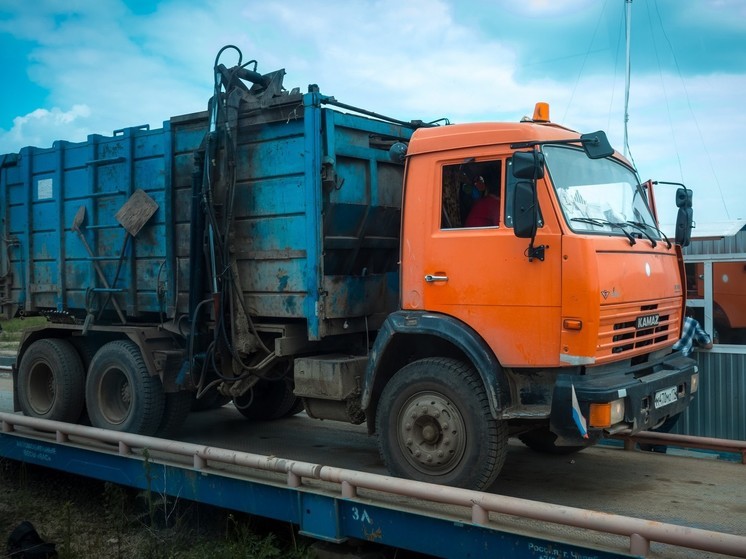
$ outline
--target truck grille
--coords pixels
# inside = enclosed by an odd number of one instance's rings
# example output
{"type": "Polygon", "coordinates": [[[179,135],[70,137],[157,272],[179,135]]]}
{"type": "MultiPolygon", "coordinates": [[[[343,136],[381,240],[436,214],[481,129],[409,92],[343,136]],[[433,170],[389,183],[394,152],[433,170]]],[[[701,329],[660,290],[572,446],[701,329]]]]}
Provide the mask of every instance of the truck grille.
{"type": "Polygon", "coordinates": [[[600,316],[599,339],[596,362],[601,363],[619,358],[620,354],[630,357],[655,350],[672,344],[678,339],[681,309],[679,299],[674,299],[660,303],[647,305],[633,304],[611,305],[602,307],[600,316]],[[657,320],[652,321],[642,318],[657,316],[657,320]],[[642,319],[642,325],[638,326],[638,319],[642,319]]]}

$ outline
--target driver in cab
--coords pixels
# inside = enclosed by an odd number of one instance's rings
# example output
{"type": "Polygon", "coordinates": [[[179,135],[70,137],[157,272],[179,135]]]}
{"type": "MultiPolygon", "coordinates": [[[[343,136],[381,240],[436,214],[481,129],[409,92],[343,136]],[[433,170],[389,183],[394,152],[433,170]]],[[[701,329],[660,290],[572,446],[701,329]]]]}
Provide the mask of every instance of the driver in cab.
{"type": "Polygon", "coordinates": [[[481,197],[476,201],[469,212],[465,222],[465,227],[495,227],[499,226],[500,216],[500,208],[499,187],[492,185],[487,185],[483,177],[479,176],[474,179],[474,186],[476,190],[483,193],[481,197]]]}

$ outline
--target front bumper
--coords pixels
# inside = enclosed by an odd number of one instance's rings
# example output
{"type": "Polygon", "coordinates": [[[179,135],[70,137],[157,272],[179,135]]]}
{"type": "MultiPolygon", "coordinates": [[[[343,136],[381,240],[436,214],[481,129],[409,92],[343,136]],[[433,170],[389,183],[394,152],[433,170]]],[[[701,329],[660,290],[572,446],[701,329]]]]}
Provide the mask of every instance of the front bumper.
{"type": "Polygon", "coordinates": [[[696,361],[675,352],[658,361],[624,369],[609,367],[590,369],[583,375],[559,374],[554,388],[550,418],[551,429],[557,436],[556,444],[560,446],[590,444],[607,435],[622,429],[629,429],[634,433],[653,428],[667,418],[678,414],[686,409],[693,397],[692,388],[692,377],[698,373],[696,361]],[[584,418],[590,418],[590,404],[595,403],[608,403],[621,398],[625,401],[624,421],[605,428],[588,426],[588,438],[584,438],[573,416],[572,399],[573,388],[576,395],[579,408],[584,418]],[[656,402],[656,394],[675,387],[676,399],[656,402]]]}

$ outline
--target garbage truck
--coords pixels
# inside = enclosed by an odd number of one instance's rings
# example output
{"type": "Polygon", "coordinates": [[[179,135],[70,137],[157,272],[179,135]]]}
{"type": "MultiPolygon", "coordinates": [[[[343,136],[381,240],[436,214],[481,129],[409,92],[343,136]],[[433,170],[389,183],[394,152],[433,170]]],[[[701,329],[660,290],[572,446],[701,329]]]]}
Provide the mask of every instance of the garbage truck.
{"type": "Polygon", "coordinates": [[[305,90],[284,87],[284,69],[260,74],[257,61],[244,62],[239,48],[229,44],[215,58],[214,91],[205,111],[171,117],[158,129],[138,125],[78,142],[58,141],[48,148],[28,147],[0,156],[1,225],[0,300],[4,317],[41,315],[47,320],[24,331],[13,370],[15,409],[30,416],[161,437],[173,436],[193,409],[231,403],[247,420],[278,420],[304,411],[309,417],[366,425],[392,475],[481,490],[492,484],[504,463],[510,436],[541,453],[573,453],[614,434],[648,429],[685,410],[698,388],[696,363],[671,350],[683,323],[686,288],[681,246],[689,242],[692,220],[691,189],[677,191],[678,221],[672,241],[658,227],[652,193],[627,160],[612,149],[603,131],[581,134],[550,121],[547,103],[519,121],[458,124],[399,120],[339,101],[312,84],[305,90]],[[220,62],[228,56],[239,58],[231,68],[220,62]]]}

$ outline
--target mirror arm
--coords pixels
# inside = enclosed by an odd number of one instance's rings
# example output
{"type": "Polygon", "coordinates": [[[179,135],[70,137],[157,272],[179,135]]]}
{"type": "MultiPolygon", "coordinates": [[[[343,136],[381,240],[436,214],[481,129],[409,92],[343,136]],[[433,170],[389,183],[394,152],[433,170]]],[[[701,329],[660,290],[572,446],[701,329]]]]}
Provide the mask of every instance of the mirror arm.
{"type": "Polygon", "coordinates": [[[527,141],[510,144],[510,148],[514,150],[547,145],[565,145],[578,144],[582,145],[593,140],[583,140],[579,139],[556,140],[534,141],[527,141]]]}
{"type": "Polygon", "coordinates": [[[518,149],[548,145],[565,145],[580,144],[589,158],[596,159],[612,156],[615,152],[611,147],[605,134],[602,130],[593,133],[583,134],[577,139],[529,141],[514,143],[510,145],[511,149],[518,149]]]}

